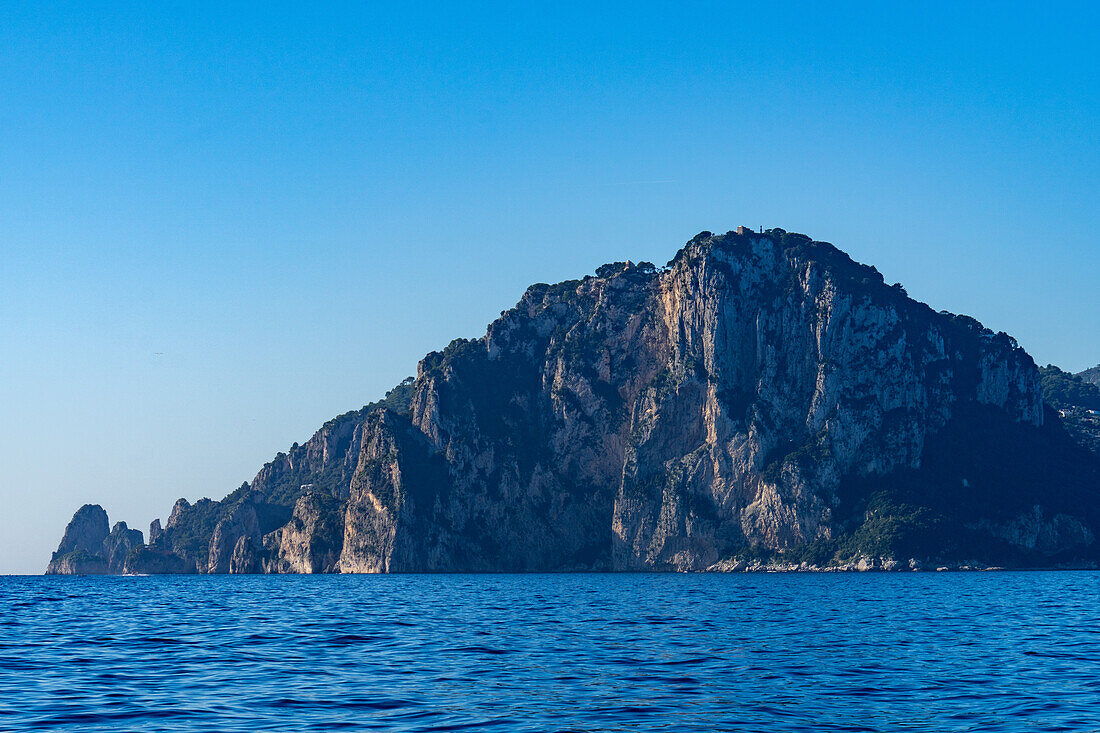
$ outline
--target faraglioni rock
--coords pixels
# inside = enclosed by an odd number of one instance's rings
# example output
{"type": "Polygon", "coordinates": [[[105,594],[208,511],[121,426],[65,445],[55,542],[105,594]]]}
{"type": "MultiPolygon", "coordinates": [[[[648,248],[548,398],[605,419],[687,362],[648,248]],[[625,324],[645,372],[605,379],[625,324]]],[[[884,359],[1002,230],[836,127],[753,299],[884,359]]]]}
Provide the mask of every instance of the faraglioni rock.
{"type": "MultiPolygon", "coordinates": [[[[380,401],[328,421],[310,440],[274,457],[253,479],[220,501],[180,499],[148,547],[132,546],[123,565],[126,572],[280,573],[631,570],[721,570],[751,567],[892,569],[947,566],[1079,566],[1097,562],[1100,525],[1100,458],[1076,442],[1044,400],[1038,368],[1009,335],[991,332],[972,318],[934,311],[829,244],[778,229],[756,234],[743,228],[723,235],[700,233],[666,265],[611,263],[580,280],[533,286],[477,340],[460,339],[422,359],[416,373],[380,401]]],[[[58,553],[80,550],[68,531],[58,553]]]]}
{"type": "Polygon", "coordinates": [[[66,528],[64,536],[47,569],[47,574],[81,575],[94,574],[120,574],[124,572],[126,559],[133,549],[143,547],[143,536],[139,530],[129,530],[125,522],[119,522],[108,532],[108,515],[99,505],[87,504],[78,510],[66,528]]]}

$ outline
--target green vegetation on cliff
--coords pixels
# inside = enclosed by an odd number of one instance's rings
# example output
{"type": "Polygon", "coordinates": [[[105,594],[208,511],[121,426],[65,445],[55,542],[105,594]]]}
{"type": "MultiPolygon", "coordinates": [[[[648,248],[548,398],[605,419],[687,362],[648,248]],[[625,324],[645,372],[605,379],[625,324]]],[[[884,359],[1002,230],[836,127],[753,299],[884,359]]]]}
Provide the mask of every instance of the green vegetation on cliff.
{"type": "Polygon", "coordinates": [[[1044,400],[1054,408],[1060,410],[1075,408],[1080,408],[1088,410],[1100,410],[1100,387],[1084,379],[1079,375],[1074,375],[1066,372],[1053,365],[1040,368],[1040,374],[1044,400]]]}
{"type": "Polygon", "coordinates": [[[1044,400],[1061,414],[1051,418],[1060,420],[1067,432],[1075,441],[1095,454],[1100,456],[1100,415],[1091,413],[1100,410],[1100,387],[1088,381],[1081,375],[1070,374],[1051,364],[1040,369],[1044,400]]]}

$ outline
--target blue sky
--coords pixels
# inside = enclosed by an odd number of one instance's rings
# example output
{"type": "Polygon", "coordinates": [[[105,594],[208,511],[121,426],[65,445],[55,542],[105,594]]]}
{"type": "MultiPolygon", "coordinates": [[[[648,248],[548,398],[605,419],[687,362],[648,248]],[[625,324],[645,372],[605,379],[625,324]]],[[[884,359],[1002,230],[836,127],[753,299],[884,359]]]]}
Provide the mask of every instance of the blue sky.
{"type": "Polygon", "coordinates": [[[326,419],[379,397],[427,352],[458,336],[475,337],[532,282],[578,277],[613,259],[664,261],[698,231],[774,225],[835,243],[934,307],[964,313],[1016,336],[1038,361],[1078,370],[1100,362],[1100,21],[1089,4],[693,4],[411,5],[6,3],[0,10],[0,381],[0,572],[41,572],[73,511],[84,502],[101,502],[112,517],[143,529],[180,497],[220,497],[250,477],[277,451],[304,440],[326,419]]]}

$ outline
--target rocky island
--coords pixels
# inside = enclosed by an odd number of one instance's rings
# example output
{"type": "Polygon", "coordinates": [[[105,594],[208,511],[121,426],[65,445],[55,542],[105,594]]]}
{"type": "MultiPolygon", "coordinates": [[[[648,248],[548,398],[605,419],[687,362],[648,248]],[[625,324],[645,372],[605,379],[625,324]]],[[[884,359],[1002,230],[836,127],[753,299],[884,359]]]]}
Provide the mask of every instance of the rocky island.
{"type": "Polygon", "coordinates": [[[477,340],[459,339],[418,363],[417,376],[401,383],[382,400],[331,419],[306,442],[276,455],[253,479],[222,499],[178,500],[164,525],[154,521],[147,540],[121,522],[110,531],[102,508],[86,504],[75,515],[49,565],[49,573],[326,573],[641,570],[725,570],[753,567],[890,569],[968,565],[1018,567],[1087,566],[1099,559],[1100,457],[1066,431],[1061,412],[1045,402],[1040,369],[1010,336],[988,330],[972,318],[932,310],[830,244],[779,229],[758,233],[741,228],[720,236],[705,231],[688,242],[665,267],[626,262],[608,264],[581,280],[534,285],[477,340]]]}

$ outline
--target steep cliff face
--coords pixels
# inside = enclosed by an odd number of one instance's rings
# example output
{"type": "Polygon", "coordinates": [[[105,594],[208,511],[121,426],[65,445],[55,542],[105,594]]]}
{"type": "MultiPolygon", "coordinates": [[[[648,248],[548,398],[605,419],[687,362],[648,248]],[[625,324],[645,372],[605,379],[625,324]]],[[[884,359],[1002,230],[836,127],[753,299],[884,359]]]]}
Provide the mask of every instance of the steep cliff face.
{"type": "Polygon", "coordinates": [[[1008,336],[992,334],[970,319],[935,313],[829,245],[775,231],[768,236],[703,234],[687,245],[664,271],[626,264],[604,268],[599,277],[553,286],[535,286],[478,341],[456,343],[421,363],[408,421],[428,446],[393,440],[394,428],[381,420],[365,423],[361,457],[350,498],[347,535],[369,527],[364,540],[345,544],[342,569],[362,571],[482,569],[701,569],[747,548],[785,550],[836,538],[842,480],[919,468],[927,438],[951,421],[961,406],[990,405],[999,420],[1040,428],[1044,413],[1034,363],[1008,336]],[[446,479],[427,481],[410,476],[408,464],[423,466],[428,456],[443,463],[446,479]]]}
{"type": "Polygon", "coordinates": [[[108,571],[113,574],[121,574],[124,569],[126,560],[132,550],[144,546],[143,536],[140,530],[130,530],[125,522],[119,522],[114,525],[110,534],[104,541],[103,546],[104,554],[107,560],[108,571]]]}
{"type": "Polygon", "coordinates": [[[312,574],[336,572],[344,540],[344,519],[346,504],[328,495],[311,492],[300,497],[296,503],[291,519],[286,525],[265,536],[262,542],[266,559],[263,564],[263,572],[312,574]]]}
{"type": "Polygon", "coordinates": [[[98,555],[109,533],[109,523],[107,514],[100,505],[86,504],[76,511],[72,519],[66,527],[65,532],[55,555],[63,555],[76,551],[82,551],[98,555]]]}
{"type": "Polygon", "coordinates": [[[47,574],[78,575],[109,573],[103,546],[109,534],[108,515],[99,505],[86,504],[77,510],[67,527],[57,550],[53,555],[47,569],[47,574]]]}
{"type": "Polygon", "coordinates": [[[159,518],[154,520],[150,523],[149,532],[149,543],[154,544],[157,542],[163,530],[159,518]]]}
{"type": "Polygon", "coordinates": [[[1037,367],[1009,336],[988,331],[971,318],[935,312],[825,242],[776,230],[696,236],[665,268],[616,262],[579,281],[534,286],[477,341],[459,340],[422,360],[417,373],[381,402],[331,420],[303,446],[294,445],[223,502],[178,502],[155,546],[207,572],[339,572],[705,569],[736,557],[768,557],[821,564],[863,558],[977,559],[1002,564],[1045,564],[1094,559],[1100,515],[1100,469],[1095,458],[1071,441],[1044,407],[1037,367]]]}
{"type": "Polygon", "coordinates": [[[126,522],[119,522],[108,532],[108,515],[99,505],[84,505],[76,513],[66,529],[64,536],[47,569],[47,574],[84,575],[89,574],[123,574],[127,557],[133,549],[143,547],[143,537],[141,531],[128,529],[126,522]]]}

